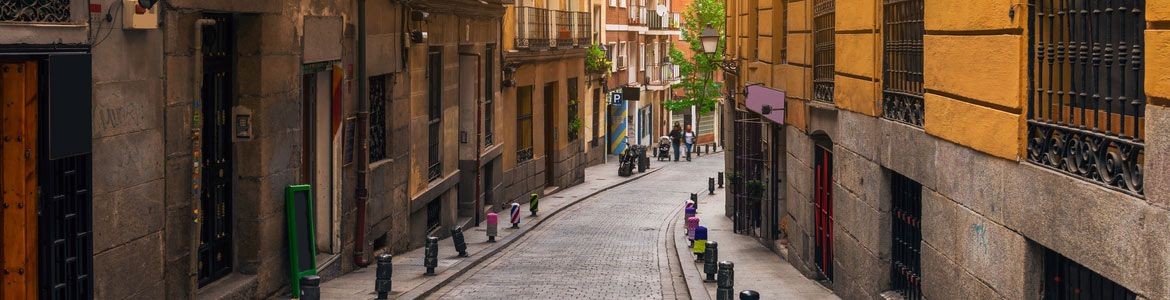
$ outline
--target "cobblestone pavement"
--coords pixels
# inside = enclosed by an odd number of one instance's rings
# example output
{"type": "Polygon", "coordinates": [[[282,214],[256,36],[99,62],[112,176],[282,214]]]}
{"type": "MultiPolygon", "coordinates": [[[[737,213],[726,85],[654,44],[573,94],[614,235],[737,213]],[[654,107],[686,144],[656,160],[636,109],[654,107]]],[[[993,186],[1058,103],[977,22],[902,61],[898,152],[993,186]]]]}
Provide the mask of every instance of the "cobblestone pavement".
{"type": "Polygon", "coordinates": [[[569,208],[475,269],[469,271],[432,295],[435,299],[638,299],[689,298],[679,274],[671,271],[679,269],[677,258],[668,246],[669,226],[691,192],[706,190],[706,179],[723,169],[723,155],[717,154],[697,158],[692,162],[654,162],[661,170],[636,182],[615,188],[569,208]]]}

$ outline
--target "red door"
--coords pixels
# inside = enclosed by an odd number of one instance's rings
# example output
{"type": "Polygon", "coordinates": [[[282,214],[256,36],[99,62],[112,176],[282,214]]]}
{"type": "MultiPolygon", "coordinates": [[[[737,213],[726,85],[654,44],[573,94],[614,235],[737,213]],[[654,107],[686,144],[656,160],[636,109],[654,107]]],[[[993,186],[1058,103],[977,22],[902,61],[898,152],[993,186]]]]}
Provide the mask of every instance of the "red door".
{"type": "Polygon", "coordinates": [[[815,261],[816,265],[829,281],[833,280],[832,263],[832,177],[832,151],[821,146],[815,146],[815,208],[815,261]]]}

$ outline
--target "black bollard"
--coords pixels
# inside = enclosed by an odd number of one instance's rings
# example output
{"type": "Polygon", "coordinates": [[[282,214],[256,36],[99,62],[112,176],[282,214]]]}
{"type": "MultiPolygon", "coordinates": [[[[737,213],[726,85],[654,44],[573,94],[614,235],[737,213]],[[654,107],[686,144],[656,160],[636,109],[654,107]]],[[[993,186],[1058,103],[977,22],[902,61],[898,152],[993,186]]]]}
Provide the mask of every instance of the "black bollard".
{"type": "Polygon", "coordinates": [[[454,246],[457,252],[459,257],[467,257],[468,255],[466,251],[467,247],[461,226],[457,226],[451,229],[451,234],[454,246]]]}
{"type": "Polygon", "coordinates": [[[734,300],[734,292],[733,288],[734,282],[734,273],[733,269],[734,265],[732,261],[722,261],[718,263],[717,293],[717,300],[734,300]]]}
{"type": "Polygon", "coordinates": [[[438,237],[427,237],[425,246],[424,259],[424,265],[426,268],[426,273],[423,275],[432,276],[436,275],[434,271],[437,266],[438,262],[438,237]]]}
{"type": "Polygon", "coordinates": [[[704,256],[709,259],[704,260],[704,272],[706,275],[705,282],[715,282],[718,269],[718,263],[717,265],[718,257],[718,246],[717,242],[713,241],[708,241],[706,247],[704,256]]]}
{"type": "Polygon", "coordinates": [[[717,176],[717,180],[718,188],[723,188],[724,182],[724,172],[718,172],[717,176]]]}
{"type": "Polygon", "coordinates": [[[696,202],[697,205],[698,201],[697,193],[692,193],[691,192],[690,197],[691,200],[696,202]]]}
{"type": "Polygon", "coordinates": [[[530,210],[531,216],[537,216],[538,208],[539,203],[538,194],[534,193],[530,195],[530,210]]]}
{"type": "Polygon", "coordinates": [[[300,289],[301,293],[300,298],[302,300],[321,300],[320,289],[320,277],[315,275],[309,275],[300,278],[300,289]]]}
{"type": "Polygon", "coordinates": [[[739,299],[742,300],[759,300],[760,296],[758,292],[751,290],[743,290],[739,295],[739,299]]]}
{"type": "Polygon", "coordinates": [[[375,289],[377,293],[377,300],[387,300],[392,287],[392,256],[389,254],[382,254],[377,257],[375,289]]]}
{"type": "Polygon", "coordinates": [[[710,195],[714,195],[715,185],[715,179],[713,178],[709,178],[708,183],[709,196],[710,195]]]}

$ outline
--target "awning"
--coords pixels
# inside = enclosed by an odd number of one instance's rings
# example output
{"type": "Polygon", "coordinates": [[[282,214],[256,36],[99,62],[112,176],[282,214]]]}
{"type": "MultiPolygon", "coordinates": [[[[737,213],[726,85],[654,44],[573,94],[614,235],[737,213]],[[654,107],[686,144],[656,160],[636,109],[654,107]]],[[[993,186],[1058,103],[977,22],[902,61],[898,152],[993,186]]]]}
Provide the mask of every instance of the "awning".
{"type": "Polygon", "coordinates": [[[760,114],[772,122],[779,124],[784,124],[785,112],[785,102],[786,96],[785,92],[777,90],[758,84],[746,86],[746,107],[752,111],[760,114]]]}

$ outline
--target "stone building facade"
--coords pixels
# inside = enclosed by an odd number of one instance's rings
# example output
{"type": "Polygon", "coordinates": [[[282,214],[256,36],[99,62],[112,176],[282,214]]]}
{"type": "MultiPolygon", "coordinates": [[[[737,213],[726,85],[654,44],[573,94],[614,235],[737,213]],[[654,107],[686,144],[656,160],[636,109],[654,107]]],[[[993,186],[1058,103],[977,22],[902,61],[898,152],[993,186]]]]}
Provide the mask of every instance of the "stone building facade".
{"type": "MultiPolygon", "coordinates": [[[[501,116],[499,79],[503,77],[500,37],[505,6],[499,1],[408,2],[404,1],[163,1],[148,9],[127,1],[97,0],[89,1],[27,1],[0,4],[0,65],[4,78],[2,113],[20,117],[23,123],[3,124],[4,135],[20,141],[3,146],[26,148],[27,157],[5,149],[3,175],[36,174],[25,186],[5,186],[4,190],[29,196],[36,187],[43,193],[11,200],[23,209],[5,211],[5,222],[22,220],[26,250],[2,249],[5,255],[24,252],[28,274],[6,275],[5,281],[18,282],[26,298],[171,299],[212,298],[266,298],[287,294],[290,279],[285,187],[301,184],[313,185],[317,272],[326,278],[362,267],[377,251],[400,252],[421,245],[426,234],[477,220],[501,180],[501,142],[491,143],[491,133],[504,131],[502,122],[488,122],[486,110],[501,116]],[[368,154],[366,193],[358,193],[359,156],[368,154]],[[358,224],[358,194],[366,194],[365,224],[358,224]],[[369,128],[369,140],[355,140],[360,128],[369,128]],[[359,98],[375,104],[359,111],[359,98]],[[49,212],[38,216],[23,205],[49,212]],[[73,278],[56,277],[69,269],[73,278]],[[24,100],[25,109],[10,109],[24,100]]],[[[18,241],[6,231],[4,241],[18,241]]]]}
{"type": "Polygon", "coordinates": [[[1158,157],[1167,152],[1167,90],[1164,82],[1170,71],[1164,43],[1169,3],[1148,0],[1141,8],[1094,1],[1078,8],[1044,0],[1015,3],[991,1],[737,1],[727,1],[728,66],[735,85],[725,115],[736,123],[727,163],[740,178],[760,181],[766,188],[757,202],[729,192],[729,216],[745,220],[745,232],[753,234],[811,278],[823,279],[843,299],[879,299],[884,291],[898,291],[908,298],[1065,298],[1077,293],[1155,299],[1169,296],[1167,236],[1159,231],[1170,222],[1166,204],[1169,165],[1158,157]],[[786,93],[785,123],[756,122],[764,119],[743,87],[756,83],[786,93]],[[1070,24],[1097,24],[1092,32],[1070,24]],[[1087,47],[1060,47],[1070,42],[1087,47]],[[1092,13],[1066,14],[1073,9],[1092,13]],[[1107,17],[1114,23],[1096,23],[1107,17]]]}
{"type": "Polygon", "coordinates": [[[527,0],[508,5],[503,28],[503,51],[504,75],[501,93],[503,100],[498,139],[505,142],[501,163],[501,196],[498,209],[512,202],[526,202],[532,194],[542,196],[556,189],[571,186],[584,181],[586,134],[581,126],[574,131],[570,129],[573,119],[581,120],[588,85],[584,61],[585,49],[592,45],[592,16],[587,2],[527,0]]]}

